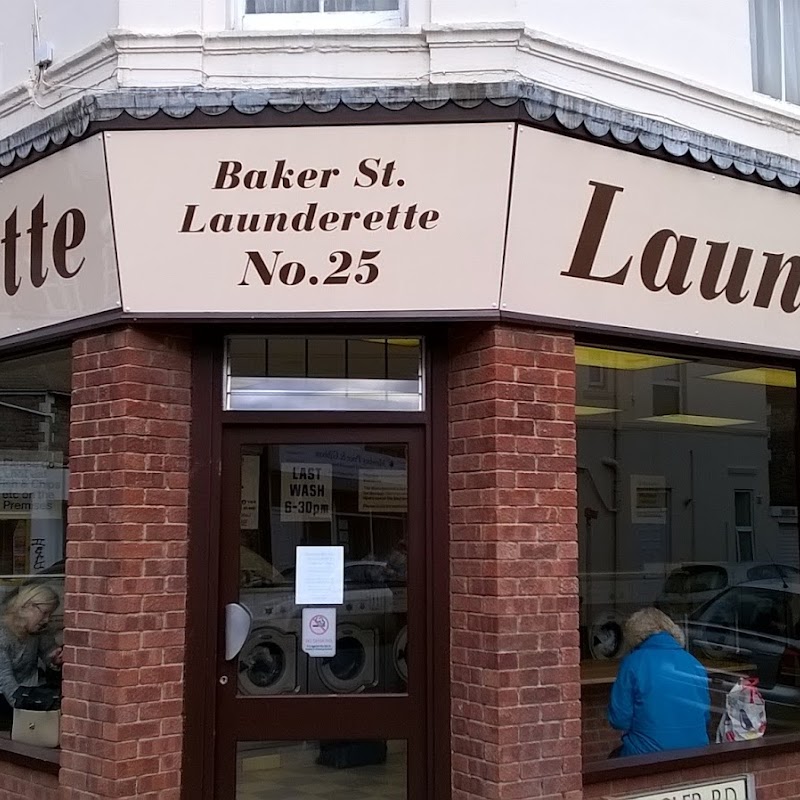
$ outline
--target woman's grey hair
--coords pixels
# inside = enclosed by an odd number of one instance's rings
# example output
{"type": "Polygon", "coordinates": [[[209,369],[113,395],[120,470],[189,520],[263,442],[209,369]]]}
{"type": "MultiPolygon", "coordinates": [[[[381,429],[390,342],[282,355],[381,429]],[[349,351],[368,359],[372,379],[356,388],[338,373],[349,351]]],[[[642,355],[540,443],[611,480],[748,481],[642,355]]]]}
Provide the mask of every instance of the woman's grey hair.
{"type": "Polygon", "coordinates": [[[639,610],[630,616],[624,625],[624,639],[628,648],[633,649],[652,635],[663,632],[672,636],[681,647],[685,647],[685,637],[678,625],[668,616],[653,606],[639,610]]]}
{"type": "Polygon", "coordinates": [[[59,596],[53,588],[46,584],[39,583],[23,585],[17,590],[11,593],[3,602],[3,609],[6,614],[16,613],[26,605],[33,604],[52,606],[54,611],[59,606],[60,602],[59,596]]]}

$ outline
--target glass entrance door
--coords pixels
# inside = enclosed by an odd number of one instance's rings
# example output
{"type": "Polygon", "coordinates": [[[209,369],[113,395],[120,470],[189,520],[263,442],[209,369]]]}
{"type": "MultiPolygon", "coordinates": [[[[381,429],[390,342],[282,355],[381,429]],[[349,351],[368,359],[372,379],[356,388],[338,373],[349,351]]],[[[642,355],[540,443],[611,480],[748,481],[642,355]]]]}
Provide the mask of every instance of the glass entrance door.
{"type": "Polygon", "coordinates": [[[233,429],[224,434],[220,591],[221,632],[217,660],[217,796],[248,800],[309,800],[330,797],[366,800],[425,798],[427,738],[426,682],[425,466],[421,431],[402,429],[233,429]]]}

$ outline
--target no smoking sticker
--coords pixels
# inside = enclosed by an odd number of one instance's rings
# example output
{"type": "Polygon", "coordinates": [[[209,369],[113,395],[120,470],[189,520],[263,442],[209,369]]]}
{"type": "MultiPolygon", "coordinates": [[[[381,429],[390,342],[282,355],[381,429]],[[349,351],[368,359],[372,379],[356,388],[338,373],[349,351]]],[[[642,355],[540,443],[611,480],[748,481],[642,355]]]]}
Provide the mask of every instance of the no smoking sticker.
{"type": "Polygon", "coordinates": [[[312,657],[332,657],[336,655],[336,608],[303,608],[302,615],[302,650],[312,657]]]}

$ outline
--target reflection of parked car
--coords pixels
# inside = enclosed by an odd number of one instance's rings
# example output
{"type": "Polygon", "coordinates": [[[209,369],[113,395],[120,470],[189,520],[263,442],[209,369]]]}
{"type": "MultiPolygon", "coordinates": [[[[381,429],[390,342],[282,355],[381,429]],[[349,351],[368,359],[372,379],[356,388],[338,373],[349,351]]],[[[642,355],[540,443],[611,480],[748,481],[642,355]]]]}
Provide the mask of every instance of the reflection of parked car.
{"type": "MultiPolygon", "coordinates": [[[[795,729],[800,725],[800,582],[794,573],[792,583],[782,579],[747,582],[727,589],[694,613],[686,623],[688,647],[701,659],[727,662],[741,666],[731,668],[733,680],[737,674],[756,676],[766,705],[768,731],[795,729]]],[[[713,702],[718,711],[724,704],[724,697],[714,697],[713,702]]]]}
{"type": "Polygon", "coordinates": [[[765,562],[752,562],[730,563],[721,562],[717,563],[689,563],[681,565],[667,576],[663,589],[654,603],[657,607],[678,621],[726,589],[746,582],[784,578],[788,581],[800,581],[800,570],[792,566],[765,562]]]}

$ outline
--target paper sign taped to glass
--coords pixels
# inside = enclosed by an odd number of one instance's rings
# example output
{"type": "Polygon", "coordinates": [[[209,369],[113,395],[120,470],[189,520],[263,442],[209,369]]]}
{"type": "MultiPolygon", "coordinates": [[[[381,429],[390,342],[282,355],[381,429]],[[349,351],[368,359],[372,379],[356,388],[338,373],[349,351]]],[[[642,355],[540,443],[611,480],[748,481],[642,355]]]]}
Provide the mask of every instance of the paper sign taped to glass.
{"type": "Polygon", "coordinates": [[[302,608],[302,650],[311,657],[332,657],[336,655],[336,608],[302,608]]]}
{"type": "Polygon", "coordinates": [[[340,546],[298,546],[296,552],[295,605],[337,605],[343,603],[344,585],[344,548],[340,546]]]}

